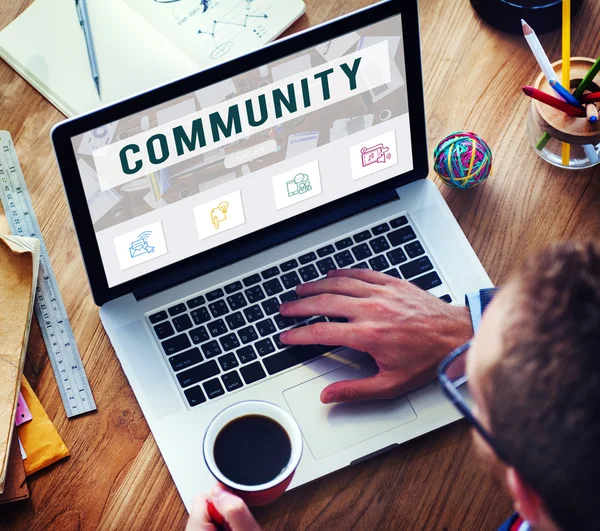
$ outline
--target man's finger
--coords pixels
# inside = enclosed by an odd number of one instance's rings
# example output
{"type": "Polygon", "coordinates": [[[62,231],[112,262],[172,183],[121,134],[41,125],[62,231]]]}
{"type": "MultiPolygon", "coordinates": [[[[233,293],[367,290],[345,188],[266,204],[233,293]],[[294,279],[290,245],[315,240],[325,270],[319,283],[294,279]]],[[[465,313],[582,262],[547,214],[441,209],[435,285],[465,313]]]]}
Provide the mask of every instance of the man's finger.
{"type": "Polygon", "coordinates": [[[387,285],[396,280],[388,275],[368,269],[363,269],[357,268],[355,269],[342,269],[332,270],[328,272],[328,278],[336,278],[343,277],[357,279],[372,284],[383,286],[387,285]]]}
{"type": "Polygon", "coordinates": [[[330,277],[317,281],[299,285],[295,288],[297,293],[300,297],[308,297],[326,293],[335,294],[358,298],[362,298],[372,296],[382,291],[381,287],[370,283],[346,276],[338,276],[336,277],[330,277]]]}
{"type": "Polygon", "coordinates": [[[387,399],[394,398],[400,394],[397,390],[397,386],[398,382],[387,379],[380,373],[374,376],[362,379],[341,381],[328,385],[321,393],[321,401],[326,404],[331,403],[354,402],[376,399],[387,399]]]}
{"type": "Polygon", "coordinates": [[[212,489],[211,496],[211,500],[218,512],[222,515],[232,531],[261,531],[260,527],[252,515],[246,504],[238,497],[232,494],[220,485],[212,489]]]}
{"type": "Polygon", "coordinates": [[[361,350],[360,334],[357,329],[357,325],[342,323],[330,323],[324,322],[293,329],[285,332],[281,334],[280,338],[283,343],[289,345],[311,345],[344,346],[356,349],[361,350]]]}
{"type": "Polygon", "coordinates": [[[208,501],[205,495],[200,495],[195,498],[189,519],[186,527],[186,531],[216,531],[216,528],[212,522],[208,512],[208,501]]]}
{"type": "Polygon", "coordinates": [[[322,294],[314,296],[280,305],[280,313],[285,316],[294,317],[305,317],[325,315],[325,316],[351,318],[355,317],[360,313],[357,304],[358,299],[341,295],[331,294],[322,294]]]}

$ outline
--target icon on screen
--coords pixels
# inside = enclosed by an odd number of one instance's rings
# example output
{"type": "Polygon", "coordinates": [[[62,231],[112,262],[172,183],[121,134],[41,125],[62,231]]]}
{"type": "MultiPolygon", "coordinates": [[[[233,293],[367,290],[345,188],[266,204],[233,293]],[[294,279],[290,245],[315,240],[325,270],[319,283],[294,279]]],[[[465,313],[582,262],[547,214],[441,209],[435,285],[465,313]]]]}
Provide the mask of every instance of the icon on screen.
{"type": "Polygon", "coordinates": [[[130,257],[133,258],[146,254],[151,254],[155,252],[155,247],[149,245],[148,240],[152,236],[152,231],[147,231],[140,234],[137,239],[132,242],[129,249],[130,257]]]}
{"type": "Polygon", "coordinates": [[[299,173],[291,180],[286,182],[288,197],[292,197],[297,195],[301,195],[309,192],[313,190],[311,183],[309,175],[303,173],[299,173]]]}
{"type": "Polygon", "coordinates": [[[374,164],[384,164],[392,158],[389,147],[384,146],[386,145],[380,143],[380,144],[374,146],[369,148],[365,147],[361,148],[362,166],[367,167],[374,164]]]}
{"type": "Polygon", "coordinates": [[[217,208],[212,209],[211,214],[211,220],[215,230],[219,230],[221,226],[221,223],[227,220],[227,216],[229,209],[229,203],[226,201],[222,201],[217,208]]]}

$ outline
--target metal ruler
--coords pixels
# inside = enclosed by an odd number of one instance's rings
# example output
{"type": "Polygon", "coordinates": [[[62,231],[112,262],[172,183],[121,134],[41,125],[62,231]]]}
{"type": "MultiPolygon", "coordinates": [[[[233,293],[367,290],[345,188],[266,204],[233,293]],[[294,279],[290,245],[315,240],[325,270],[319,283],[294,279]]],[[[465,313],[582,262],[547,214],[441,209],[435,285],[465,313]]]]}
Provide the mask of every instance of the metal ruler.
{"type": "Polygon", "coordinates": [[[10,134],[0,130],[0,197],[12,235],[35,237],[40,240],[41,252],[35,302],[35,311],[66,412],[69,418],[95,410],[96,406],[74,337],[41,232],[18,160],[10,134]]]}

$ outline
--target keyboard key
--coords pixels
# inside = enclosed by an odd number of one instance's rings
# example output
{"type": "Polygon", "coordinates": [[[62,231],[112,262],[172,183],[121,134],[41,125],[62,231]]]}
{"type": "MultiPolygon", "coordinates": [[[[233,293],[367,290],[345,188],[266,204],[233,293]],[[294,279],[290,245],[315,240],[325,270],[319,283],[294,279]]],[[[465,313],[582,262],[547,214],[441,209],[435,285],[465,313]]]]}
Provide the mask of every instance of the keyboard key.
{"type": "Polygon", "coordinates": [[[373,235],[379,235],[389,231],[390,229],[389,225],[387,223],[383,223],[372,228],[373,235]]]}
{"type": "Polygon", "coordinates": [[[268,318],[264,320],[256,323],[256,327],[261,337],[267,336],[277,331],[272,319],[268,318]]]}
{"type": "Polygon", "coordinates": [[[355,261],[350,251],[346,250],[333,256],[339,268],[343,268],[347,267],[355,262],[355,261]]]}
{"type": "Polygon", "coordinates": [[[432,272],[427,274],[412,281],[413,284],[424,290],[429,290],[442,284],[442,282],[439,276],[436,272],[432,272]]]}
{"type": "Polygon", "coordinates": [[[261,278],[259,274],[255,274],[253,275],[248,277],[244,279],[243,280],[243,284],[247,287],[249,287],[260,282],[261,282],[261,278]]]}
{"type": "Polygon", "coordinates": [[[300,284],[301,282],[300,278],[296,272],[293,271],[288,273],[281,276],[281,280],[286,289],[291,289],[300,284]]]}
{"type": "Polygon", "coordinates": [[[242,387],[243,385],[242,381],[239,374],[235,371],[225,374],[221,378],[223,383],[227,391],[231,392],[242,387]]]}
{"type": "Polygon", "coordinates": [[[403,244],[416,239],[416,235],[414,231],[411,226],[407,226],[389,233],[388,237],[393,247],[396,247],[403,244]]]}
{"type": "Polygon", "coordinates": [[[241,312],[236,312],[232,314],[225,317],[228,325],[231,330],[234,330],[246,324],[246,322],[241,312]]]}
{"type": "Polygon", "coordinates": [[[238,331],[239,337],[243,344],[247,344],[252,342],[259,338],[255,328],[253,326],[249,326],[238,331]]]}
{"type": "Polygon", "coordinates": [[[317,256],[314,252],[310,252],[298,257],[298,260],[301,265],[305,265],[311,262],[316,260],[317,256]]]}
{"type": "MultiPolygon", "coordinates": [[[[273,340],[278,350],[280,350],[286,348],[288,346],[282,343],[280,338],[280,334],[276,334],[276,335],[272,337],[273,340]]],[[[299,328],[300,326],[296,327],[299,328]]]]}
{"type": "Polygon", "coordinates": [[[390,221],[390,224],[392,228],[397,228],[405,225],[408,224],[408,220],[407,220],[406,216],[401,216],[401,217],[394,219],[390,221]]]}
{"type": "Polygon", "coordinates": [[[259,361],[249,365],[245,366],[240,369],[240,372],[246,384],[250,384],[262,379],[266,377],[266,374],[259,361]]]}
{"type": "Polygon", "coordinates": [[[276,324],[280,331],[281,330],[291,327],[295,324],[295,319],[291,317],[286,317],[279,314],[277,314],[274,318],[276,324]]]}
{"type": "Polygon", "coordinates": [[[262,302],[262,306],[266,315],[272,315],[278,312],[279,310],[280,305],[279,300],[275,297],[262,302]]]}
{"type": "Polygon", "coordinates": [[[233,353],[230,353],[225,355],[218,358],[218,361],[223,371],[228,371],[238,366],[239,363],[236,357],[233,353]]]}
{"type": "Polygon", "coordinates": [[[190,318],[186,313],[180,316],[173,319],[173,324],[177,332],[182,332],[188,329],[194,327],[190,318]]]}
{"type": "Polygon", "coordinates": [[[214,318],[222,316],[229,313],[229,309],[226,304],[224,299],[222,299],[217,301],[210,304],[209,308],[214,318]]]}
{"type": "Polygon", "coordinates": [[[165,311],[161,311],[157,313],[149,316],[149,319],[152,324],[155,324],[161,321],[165,321],[168,317],[167,313],[165,311]]]}
{"type": "Polygon", "coordinates": [[[220,338],[219,341],[222,347],[225,352],[233,350],[240,347],[240,343],[235,333],[230,333],[220,338]]]}
{"type": "Polygon", "coordinates": [[[292,259],[280,264],[280,267],[283,272],[287,272],[298,267],[298,262],[294,259],[292,259]]]}
{"type": "Polygon", "coordinates": [[[450,295],[445,295],[441,297],[440,296],[440,301],[441,300],[449,304],[453,302],[453,301],[450,295]]]}
{"type": "Polygon", "coordinates": [[[279,280],[275,278],[264,283],[263,286],[265,293],[270,297],[277,294],[282,292],[284,289],[279,280]]]}
{"type": "Polygon", "coordinates": [[[335,249],[333,245],[328,245],[324,247],[317,250],[317,252],[318,256],[322,258],[329,255],[334,253],[335,249]]]}
{"type": "Polygon", "coordinates": [[[411,259],[423,255],[425,252],[420,242],[417,240],[405,246],[405,250],[408,255],[411,259]]]}
{"type": "Polygon", "coordinates": [[[199,405],[206,402],[206,398],[200,386],[195,386],[195,387],[185,390],[184,393],[189,404],[192,407],[199,405]]]}
{"type": "Polygon", "coordinates": [[[365,241],[371,238],[371,232],[368,230],[366,230],[354,235],[353,239],[354,239],[355,243],[360,243],[365,241]]]}
{"type": "Polygon", "coordinates": [[[299,272],[303,282],[309,282],[317,278],[318,278],[319,274],[317,270],[313,264],[310,264],[306,266],[299,269],[299,272]]]}
{"type": "Polygon", "coordinates": [[[168,309],[168,312],[171,317],[175,316],[185,312],[186,308],[185,304],[181,303],[168,309]]]}
{"type": "Polygon", "coordinates": [[[317,266],[322,275],[326,275],[328,271],[337,269],[337,267],[331,257],[329,257],[317,262],[317,266]]]}
{"type": "Polygon", "coordinates": [[[232,294],[243,289],[243,285],[240,281],[236,281],[236,282],[229,284],[224,287],[225,293],[230,294],[232,294]]]}
{"type": "Polygon", "coordinates": [[[215,377],[215,379],[208,381],[203,384],[204,390],[206,394],[209,399],[213,399],[223,395],[225,392],[221,383],[219,379],[215,377]]]}
{"type": "Polygon", "coordinates": [[[222,289],[218,288],[218,289],[212,291],[206,294],[206,298],[210,303],[210,301],[214,301],[224,296],[224,293],[222,289]]]}
{"type": "Polygon", "coordinates": [[[280,274],[279,268],[275,266],[266,270],[261,273],[262,277],[262,278],[266,280],[274,277],[280,274]]]}
{"type": "Polygon", "coordinates": [[[323,316],[321,316],[310,320],[307,324],[310,325],[317,324],[315,323],[327,322],[327,319],[323,316]]]}
{"type": "Polygon", "coordinates": [[[188,308],[193,309],[205,304],[205,299],[203,296],[199,296],[187,301],[187,304],[188,308]]]}
{"type": "Polygon", "coordinates": [[[352,248],[352,252],[357,260],[364,260],[372,256],[372,251],[366,243],[361,243],[361,244],[352,248]]]}
{"type": "Polygon", "coordinates": [[[207,327],[212,337],[217,337],[221,335],[227,333],[228,329],[223,319],[218,319],[208,324],[207,327]]]}
{"type": "Polygon", "coordinates": [[[190,314],[196,325],[199,325],[208,322],[211,318],[211,317],[206,307],[203,307],[196,310],[193,310],[190,314]]]}
{"type": "Polygon", "coordinates": [[[266,296],[261,286],[254,286],[254,287],[247,289],[245,292],[246,297],[250,304],[257,302],[266,298],[266,296]]]}
{"type": "Polygon", "coordinates": [[[201,345],[202,352],[206,358],[212,358],[221,354],[222,351],[217,341],[213,340],[209,342],[201,345]]]}
{"type": "Polygon", "coordinates": [[[202,343],[208,341],[210,338],[206,329],[204,326],[193,329],[189,333],[193,343],[196,344],[202,343]]]}
{"type": "Polygon", "coordinates": [[[175,332],[170,322],[165,322],[154,326],[154,330],[159,340],[161,340],[171,336],[175,334],[175,332]]]}
{"type": "Polygon", "coordinates": [[[433,269],[433,265],[427,256],[425,256],[410,262],[400,267],[401,272],[405,279],[410,279],[423,273],[429,271],[433,269]]]}
{"type": "Polygon", "coordinates": [[[377,254],[382,253],[388,250],[390,246],[385,236],[381,236],[373,239],[369,243],[374,253],[377,254]]]}
{"type": "Polygon", "coordinates": [[[263,360],[268,373],[271,375],[276,374],[290,368],[301,364],[313,359],[334,349],[336,347],[331,347],[319,345],[310,345],[306,346],[296,346],[268,357],[263,360]]]}
{"type": "Polygon", "coordinates": [[[383,271],[389,268],[391,266],[383,255],[379,255],[369,260],[369,264],[373,270],[378,271],[383,271]]]}
{"type": "Polygon", "coordinates": [[[161,343],[164,351],[167,355],[171,355],[186,349],[190,347],[191,345],[190,341],[187,334],[181,334],[176,336],[161,343]]]}
{"type": "Polygon", "coordinates": [[[299,300],[299,297],[295,291],[296,290],[293,290],[279,296],[282,303],[286,303],[294,301],[299,300]]]}
{"type": "Polygon", "coordinates": [[[275,348],[272,341],[268,338],[265,339],[258,342],[254,345],[260,356],[265,356],[274,352],[275,348]]]}
{"type": "Polygon", "coordinates": [[[201,382],[219,374],[220,370],[215,360],[212,360],[177,374],[177,378],[182,388],[201,382]]]}
{"type": "Polygon", "coordinates": [[[354,245],[352,238],[348,237],[335,243],[335,246],[338,251],[345,249],[354,245]]]}
{"type": "Polygon", "coordinates": [[[253,346],[249,345],[240,349],[236,352],[239,360],[243,364],[245,364],[256,359],[257,355],[255,351],[253,346]]]}
{"type": "Polygon", "coordinates": [[[402,248],[397,248],[387,253],[387,256],[392,265],[397,265],[399,264],[407,261],[407,258],[402,248]]]}
{"type": "Polygon", "coordinates": [[[397,268],[394,268],[384,272],[384,274],[400,279],[402,278],[397,268]]]}
{"type": "Polygon", "coordinates": [[[175,355],[168,359],[172,367],[175,372],[179,371],[196,364],[202,362],[204,359],[198,348],[195,348],[188,351],[175,355]]]}
{"type": "Polygon", "coordinates": [[[259,305],[254,305],[244,310],[244,313],[248,322],[253,322],[263,318],[265,316],[264,315],[259,305]]]}
{"type": "Polygon", "coordinates": [[[244,307],[248,304],[242,293],[236,293],[226,298],[227,302],[232,310],[234,311],[244,307]]]}
{"type": "Polygon", "coordinates": [[[352,266],[351,267],[351,268],[360,269],[367,269],[369,268],[367,263],[365,262],[361,262],[352,266]]]}
{"type": "Polygon", "coordinates": [[[333,323],[347,323],[348,321],[348,319],[343,317],[328,317],[328,320],[333,323]]]}

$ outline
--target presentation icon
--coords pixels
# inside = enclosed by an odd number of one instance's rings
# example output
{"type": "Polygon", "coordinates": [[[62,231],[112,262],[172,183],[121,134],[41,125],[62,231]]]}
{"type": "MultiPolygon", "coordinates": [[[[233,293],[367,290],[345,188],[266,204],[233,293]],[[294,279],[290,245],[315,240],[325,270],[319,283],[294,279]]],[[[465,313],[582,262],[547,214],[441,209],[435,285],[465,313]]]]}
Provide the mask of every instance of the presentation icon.
{"type": "Polygon", "coordinates": [[[215,230],[219,230],[221,227],[221,223],[227,220],[227,215],[229,210],[230,204],[226,201],[222,201],[217,208],[212,209],[211,214],[211,220],[215,230]]]}
{"type": "Polygon", "coordinates": [[[371,147],[365,147],[361,148],[361,158],[363,167],[367,167],[373,164],[384,164],[391,160],[392,156],[390,152],[390,148],[381,143],[371,147]]]}
{"type": "Polygon", "coordinates": [[[291,180],[286,182],[288,197],[292,197],[298,195],[302,195],[312,191],[313,190],[310,179],[309,175],[304,173],[299,173],[291,180]]]}
{"type": "Polygon", "coordinates": [[[139,235],[137,239],[132,242],[129,249],[130,257],[135,258],[139,256],[147,254],[151,254],[155,252],[155,248],[148,243],[148,239],[152,236],[152,231],[145,231],[139,235]]]}

